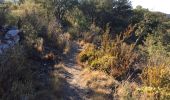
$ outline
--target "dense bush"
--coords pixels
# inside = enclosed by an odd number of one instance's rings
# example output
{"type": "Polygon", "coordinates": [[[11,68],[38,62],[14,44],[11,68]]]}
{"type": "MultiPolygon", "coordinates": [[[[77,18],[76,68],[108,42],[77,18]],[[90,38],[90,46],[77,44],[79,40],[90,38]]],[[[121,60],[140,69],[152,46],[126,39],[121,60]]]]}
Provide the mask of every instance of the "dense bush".
{"type": "MultiPolygon", "coordinates": [[[[95,48],[96,47],[92,45],[88,47],[83,51],[79,54],[80,60],[82,62],[87,62],[90,69],[97,70],[101,70],[116,77],[123,75],[130,69],[137,60],[138,59],[138,55],[134,50],[134,45],[129,45],[124,42],[124,41],[128,36],[125,35],[125,34],[118,36],[113,40],[110,39],[108,33],[105,33],[103,36],[101,43],[101,47],[95,48]]],[[[125,33],[127,33],[126,31],[125,33]]]]}

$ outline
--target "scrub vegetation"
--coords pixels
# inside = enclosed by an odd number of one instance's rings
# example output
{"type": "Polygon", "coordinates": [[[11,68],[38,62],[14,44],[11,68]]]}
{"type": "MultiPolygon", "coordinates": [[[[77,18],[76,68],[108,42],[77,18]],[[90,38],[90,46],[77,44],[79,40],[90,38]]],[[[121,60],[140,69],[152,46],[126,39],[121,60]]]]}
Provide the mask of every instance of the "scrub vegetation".
{"type": "Polygon", "coordinates": [[[2,50],[2,44],[6,43],[4,37],[12,27],[16,27],[19,31],[20,41],[14,45],[0,53],[0,99],[5,100],[82,100],[86,99],[99,100],[166,100],[170,99],[170,19],[167,14],[160,12],[153,12],[139,6],[133,9],[130,0],[20,0],[15,3],[13,2],[8,2],[0,3],[0,47],[2,50]]]}

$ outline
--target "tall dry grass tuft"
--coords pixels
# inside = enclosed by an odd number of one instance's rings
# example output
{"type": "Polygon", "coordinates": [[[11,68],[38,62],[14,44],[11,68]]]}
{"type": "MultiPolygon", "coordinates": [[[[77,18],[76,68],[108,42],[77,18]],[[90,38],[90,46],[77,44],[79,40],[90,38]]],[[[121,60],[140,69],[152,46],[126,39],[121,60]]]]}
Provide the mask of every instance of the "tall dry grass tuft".
{"type": "Polygon", "coordinates": [[[141,73],[141,78],[143,83],[143,87],[139,89],[143,92],[150,97],[154,98],[155,99],[164,99],[162,100],[170,98],[170,78],[169,80],[170,74],[170,68],[169,64],[163,64],[163,61],[162,64],[158,65],[154,65],[150,66],[149,65],[144,68],[142,74],[141,73]]]}
{"type": "Polygon", "coordinates": [[[170,76],[170,72],[169,68],[170,70],[169,66],[165,65],[162,65],[158,66],[148,66],[145,68],[144,69],[142,75],[143,83],[147,86],[155,87],[159,88],[158,87],[160,88],[165,87],[170,88],[170,84],[168,84],[170,80],[169,79],[168,77],[170,76]]]}

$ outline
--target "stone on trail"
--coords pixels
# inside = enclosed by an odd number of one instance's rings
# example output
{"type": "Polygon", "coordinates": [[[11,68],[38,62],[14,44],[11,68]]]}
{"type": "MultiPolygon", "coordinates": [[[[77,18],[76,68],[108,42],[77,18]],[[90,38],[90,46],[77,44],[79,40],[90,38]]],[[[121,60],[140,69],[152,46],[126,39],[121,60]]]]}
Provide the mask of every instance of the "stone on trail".
{"type": "Polygon", "coordinates": [[[20,30],[9,30],[5,35],[5,39],[10,39],[18,35],[19,31],[20,30]]]}
{"type": "Polygon", "coordinates": [[[3,52],[11,47],[12,47],[19,42],[20,38],[19,33],[20,31],[17,29],[14,28],[6,32],[4,38],[2,38],[4,42],[2,43],[0,43],[0,54],[4,53],[3,52]]]}

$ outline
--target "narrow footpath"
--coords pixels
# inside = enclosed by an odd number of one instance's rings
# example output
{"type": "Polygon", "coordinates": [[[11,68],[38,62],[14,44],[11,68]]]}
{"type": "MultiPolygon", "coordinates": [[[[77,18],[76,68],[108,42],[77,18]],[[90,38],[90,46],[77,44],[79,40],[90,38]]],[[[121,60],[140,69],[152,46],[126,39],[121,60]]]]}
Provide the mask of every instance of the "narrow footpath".
{"type": "Polygon", "coordinates": [[[81,51],[81,48],[77,42],[73,42],[72,44],[72,48],[69,54],[65,55],[67,56],[65,57],[63,62],[55,66],[59,71],[60,69],[59,74],[62,78],[66,79],[66,82],[65,82],[62,90],[64,91],[63,94],[64,95],[63,98],[65,100],[83,100],[88,99],[87,96],[89,90],[82,86],[81,82],[79,80],[81,79],[80,75],[82,70],[81,66],[77,63],[76,58],[77,54],[81,51]]]}

